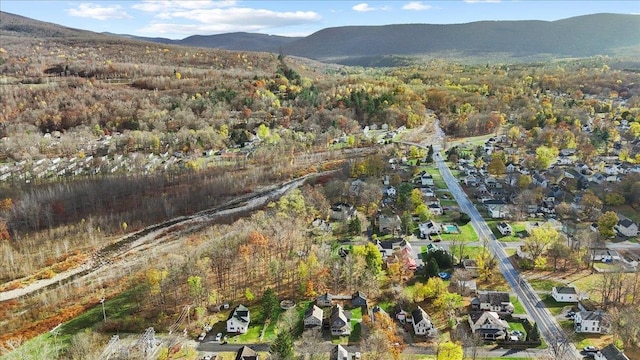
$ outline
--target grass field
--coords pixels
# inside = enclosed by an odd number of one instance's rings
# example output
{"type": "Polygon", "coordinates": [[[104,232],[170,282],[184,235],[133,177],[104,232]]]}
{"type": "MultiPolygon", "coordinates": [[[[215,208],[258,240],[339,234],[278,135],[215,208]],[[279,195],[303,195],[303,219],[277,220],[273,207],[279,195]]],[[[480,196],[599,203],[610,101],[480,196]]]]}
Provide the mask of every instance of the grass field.
{"type": "Polygon", "coordinates": [[[497,228],[497,224],[502,221],[500,220],[487,219],[486,221],[489,227],[498,240],[502,242],[514,242],[523,241],[527,235],[526,230],[526,222],[506,222],[511,226],[513,231],[512,235],[505,236],[500,233],[497,228]]]}
{"type": "Polygon", "coordinates": [[[461,233],[442,234],[440,235],[442,240],[445,241],[459,240],[467,242],[476,242],[480,239],[470,223],[466,224],[458,227],[461,233]]]}
{"type": "Polygon", "coordinates": [[[528,280],[529,284],[531,285],[534,290],[541,291],[547,291],[551,292],[553,287],[565,286],[563,285],[565,284],[561,282],[554,279],[544,278],[539,278],[535,279],[532,279],[528,280]]]}
{"type": "MultiPolygon", "coordinates": [[[[519,301],[518,297],[514,295],[511,295],[510,298],[511,303],[514,305],[514,314],[526,314],[526,309],[525,311],[524,307],[519,301]]],[[[515,329],[518,330],[520,329],[515,329]]]]}
{"type": "Polygon", "coordinates": [[[552,315],[558,315],[562,312],[564,308],[572,305],[569,303],[560,303],[555,300],[551,295],[547,294],[547,295],[542,296],[542,300],[545,305],[549,311],[552,315]]]}

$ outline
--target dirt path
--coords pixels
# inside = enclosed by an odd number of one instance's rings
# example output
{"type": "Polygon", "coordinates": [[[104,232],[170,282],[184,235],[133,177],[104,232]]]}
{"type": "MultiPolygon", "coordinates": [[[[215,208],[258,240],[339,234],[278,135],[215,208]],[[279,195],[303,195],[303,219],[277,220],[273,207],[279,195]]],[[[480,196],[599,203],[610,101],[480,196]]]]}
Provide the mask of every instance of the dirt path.
{"type": "Polygon", "coordinates": [[[80,266],[58,274],[50,279],[37,280],[24,287],[7,291],[0,292],[0,302],[37,294],[92,275],[97,275],[102,271],[111,271],[116,267],[127,267],[140,260],[136,254],[153,247],[164,246],[170,246],[183,234],[197,230],[212,223],[218,218],[242,212],[255,210],[264,206],[269,202],[278,198],[287,192],[302,185],[307,178],[317,174],[313,174],[274,186],[272,186],[257,192],[235,199],[215,208],[203,211],[190,216],[182,216],[157,224],[148,227],[132,234],[125,236],[96,252],[92,258],[80,266]]]}

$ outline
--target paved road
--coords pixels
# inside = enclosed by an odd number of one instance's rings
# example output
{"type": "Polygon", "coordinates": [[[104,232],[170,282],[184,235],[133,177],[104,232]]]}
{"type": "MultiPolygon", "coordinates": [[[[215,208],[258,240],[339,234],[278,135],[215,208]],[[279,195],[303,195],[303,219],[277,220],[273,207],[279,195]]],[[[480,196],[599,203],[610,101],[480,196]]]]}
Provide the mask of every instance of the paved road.
{"type": "MultiPolygon", "coordinates": [[[[541,335],[548,344],[555,343],[563,331],[555,318],[551,315],[534,290],[519,274],[511,264],[505,251],[497,240],[480,214],[461,187],[442,158],[439,152],[440,149],[434,146],[434,160],[446,184],[463,212],[467,213],[471,219],[471,223],[482,242],[486,242],[490,250],[498,260],[499,268],[512,289],[529,314],[538,325],[541,335]]],[[[564,358],[569,359],[583,359],[575,347],[570,343],[564,358]]]]}

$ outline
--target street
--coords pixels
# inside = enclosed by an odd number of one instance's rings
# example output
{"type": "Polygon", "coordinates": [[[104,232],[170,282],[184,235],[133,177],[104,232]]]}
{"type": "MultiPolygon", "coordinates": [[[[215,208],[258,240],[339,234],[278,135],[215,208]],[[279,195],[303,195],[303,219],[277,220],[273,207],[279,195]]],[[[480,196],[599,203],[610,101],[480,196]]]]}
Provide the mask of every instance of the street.
{"type": "MultiPolygon", "coordinates": [[[[489,249],[497,259],[499,268],[513,291],[517,296],[533,320],[537,323],[541,335],[548,345],[565,338],[563,331],[557,321],[549,312],[536,293],[524,278],[521,278],[510,262],[506,253],[480,214],[459,184],[444,161],[436,146],[434,146],[434,160],[441,174],[451,193],[458,203],[461,210],[469,215],[472,225],[482,242],[486,242],[489,249]]],[[[567,359],[583,359],[573,344],[566,344],[570,348],[565,354],[567,359]]]]}

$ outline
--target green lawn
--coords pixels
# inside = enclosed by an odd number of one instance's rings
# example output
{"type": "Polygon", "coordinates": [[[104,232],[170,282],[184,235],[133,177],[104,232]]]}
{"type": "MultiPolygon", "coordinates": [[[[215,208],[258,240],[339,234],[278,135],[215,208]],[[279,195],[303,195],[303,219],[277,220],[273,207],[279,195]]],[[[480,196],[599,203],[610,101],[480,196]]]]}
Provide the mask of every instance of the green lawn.
{"type": "Polygon", "coordinates": [[[460,229],[460,233],[456,234],[441,234],[442,241],[446,241],[459,240],[470,242],[475,242],[479,240],[479,238],[477,234],[470,223],[457,227],[460,229]]]}
{"type": "Polygon", "coordinates": [[[522,323],[517,321],[510,321],[512,322],[508,322],[511,331],[519,331],[525,334],[525,339],[526,337],[526,332],[522,323]]]}
{"type": "Polygon", "coordinates": [[[523,306],[519,301],[519,300],[516,295],[511,295],[510,298],[511,303],[514,305],[514,314],[526,314],[526,312],[523,306]]]}
{"type": "Polygon", "coordinates": [[[362,318],[362,309],[361,307],[357,307],[349,310],[351,313],[351,318],[354,319],[361,320],[362,318]]]}
{"type": "Polygon", "coordinates": [[[551,292],[553,287],[557,287],[564,286],[564,284],[563,283],[553,279],[547,279],[540,278],[538,279],[534,279],[528,280],[529,284],[531,285],[534,290],[541,291],[547,291],[551,292]]]}
{"type": "Polygon", "coordinates": [[[497,224],[503,220],[487,219],[486,221],[489,227],[497,239],[502,242],[513,242],[522,241],[527,235],[525,230],[526,226],[526,222],[508,222],[511,226],[514,234],[505,236],[500,233],[497,228],[497,224]]]}
{"type": "Polygon", "coordinates": [[[483,247],[481,246],[465,246],[463,249],[463,253],[461,257],[460,255],[459,246],[452,250],[452,251],[454,255],[457,259],[463,259],[465,258],[474,259],[483,251],[483,247]]]}
{"type": "Polygon", "coordinates": [[[571,304],[557,302],[550,294],[549,294],[542,296],[542,300],[545,305],[549,311],[552,315],[559,315],[566,306],[571,306],[571,304]]]}

